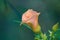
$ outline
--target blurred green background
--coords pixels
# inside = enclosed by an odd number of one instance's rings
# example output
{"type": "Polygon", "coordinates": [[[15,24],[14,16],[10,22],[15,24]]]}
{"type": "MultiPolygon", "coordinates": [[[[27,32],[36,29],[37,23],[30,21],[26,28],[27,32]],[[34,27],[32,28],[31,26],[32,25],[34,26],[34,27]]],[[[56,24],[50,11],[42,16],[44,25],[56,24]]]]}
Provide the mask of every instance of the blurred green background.
{"type": "MultiPolygon", "coordinates": [[[[43,33],[48,33],[48,30],[51,30],[52,27],[55,23],[59,22],[59,24],[60,24],[60,0],[0,0],[0,40],[34,40],[34,35],[33,32],[24,25],[23,25],[20,27],[20,23],[16,22],[14,20],[16,20],[16,21],[21,21],[21,17],[22,17],[22,15],[25,11],[27,11],[28,9],[32,9],[35,10],[41,13],[39,17],[39,24],[40,24],[43,32],[43,33]]],[[[59,26],[60,26],[60,25],[59,26]]],[[[60,27],[59,28],[60,28],[60,27]]]]}

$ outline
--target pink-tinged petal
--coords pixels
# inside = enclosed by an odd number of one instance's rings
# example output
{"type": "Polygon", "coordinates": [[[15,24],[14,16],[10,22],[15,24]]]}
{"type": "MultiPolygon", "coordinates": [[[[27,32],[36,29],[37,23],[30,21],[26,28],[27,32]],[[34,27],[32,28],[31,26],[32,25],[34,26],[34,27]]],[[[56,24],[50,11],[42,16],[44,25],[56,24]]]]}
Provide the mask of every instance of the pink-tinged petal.
{"type": "Polygon", "coordinates": [[[38,16],[41,14],[31,9],[28,9],[22,16],[22,22],[28,24],[30,26],[32,26],[28,23],[31,23],[33,25],[32,28],[33,29],[35,30],[37,28],[38,24],[38,16]]]}

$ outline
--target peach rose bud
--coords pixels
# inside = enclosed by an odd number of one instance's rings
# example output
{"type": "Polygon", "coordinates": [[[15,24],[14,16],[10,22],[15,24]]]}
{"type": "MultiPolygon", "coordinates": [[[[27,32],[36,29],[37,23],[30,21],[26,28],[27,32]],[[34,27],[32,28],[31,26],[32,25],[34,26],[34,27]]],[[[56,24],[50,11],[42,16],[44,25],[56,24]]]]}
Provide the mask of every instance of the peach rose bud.
{"type": "Polygon", "coordinates": [[[22,16],[22,23],[21,24],[25,23],[29,25],[32,29],[33,30],[37,29],[38,27],[37,28],[38,24],[38,16],[41,14],[31,9],[28,9],[22,16]]]}

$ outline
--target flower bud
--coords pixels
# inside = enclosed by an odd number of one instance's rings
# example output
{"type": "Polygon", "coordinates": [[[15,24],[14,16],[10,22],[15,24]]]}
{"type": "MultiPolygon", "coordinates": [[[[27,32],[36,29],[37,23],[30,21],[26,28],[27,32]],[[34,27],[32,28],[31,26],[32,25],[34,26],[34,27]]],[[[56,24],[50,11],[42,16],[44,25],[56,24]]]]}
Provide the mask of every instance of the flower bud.
{"type": "Polygon", "coordinates": [[[59,24],[60,23],[55,23],[57,24],[53,25],[52,29],[55,33],[57,31],[59,24]]]}

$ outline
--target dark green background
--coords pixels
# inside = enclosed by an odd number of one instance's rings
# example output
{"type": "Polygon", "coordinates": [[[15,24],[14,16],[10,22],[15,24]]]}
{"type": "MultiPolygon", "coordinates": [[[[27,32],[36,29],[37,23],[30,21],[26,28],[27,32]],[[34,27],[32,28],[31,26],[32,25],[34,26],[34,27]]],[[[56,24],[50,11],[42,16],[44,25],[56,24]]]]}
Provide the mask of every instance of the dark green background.
{"type": "Polygon", "coordinates": [[[20,23],[16,22],[14,20],[16,20],[16,21],[21,21],[22,14],[27,10],[29,9],[32,9],[37,11],[41,13],[39,17],[39,23],[41,25],[42,28],[42,30],[44,33],[47,33],[48,32],[48,30],[51,30],[52,27],[55,23],[59,22],[60,23],[60,0],[0,0],[0,40],[33,40],[34,39],[33,37],[34,37],[33,32],[24,25],[21,25],[25,27],[20,27],[20,23]],[[21,29],[20,28],[21,28],[21,29]],[[21,30],[21,31],[20,31],[21,30]]]}

